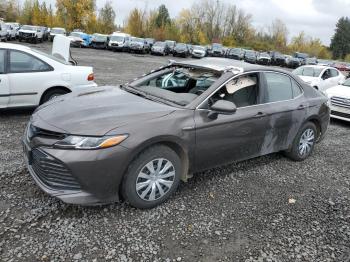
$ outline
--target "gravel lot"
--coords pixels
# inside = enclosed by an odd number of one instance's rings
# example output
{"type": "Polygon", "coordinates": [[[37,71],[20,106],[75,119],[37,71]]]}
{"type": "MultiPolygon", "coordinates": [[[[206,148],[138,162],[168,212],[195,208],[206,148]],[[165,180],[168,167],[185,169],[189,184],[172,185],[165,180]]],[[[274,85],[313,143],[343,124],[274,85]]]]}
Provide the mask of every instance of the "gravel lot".
{"type": "MultiPolygon", "coordinates": [[[[318,145],[312,157],[301,163],[291,162],[279,153],[211,170],[197,174],[186,184],[182,184],[176,194],[166,203],[152,210],[137,210],[123,203],[91,208],[68,205],[46,195],[35,185],[25,168],[22,156],[20,140],[26,123],[31,114],[31,110],[13,110],[0,113],[0,261],[135,261],[350,261],[350,123],[332,121],[326,139],[318,145]]],[[[133,55],[86,49],[73,49],[73,55],[81,65],[94,65],[98,84],[117,85],[163,64],[170,58],[133,55]]],[[[36,46],[44,50],[50,50],[49,43],[36,46]]]]}

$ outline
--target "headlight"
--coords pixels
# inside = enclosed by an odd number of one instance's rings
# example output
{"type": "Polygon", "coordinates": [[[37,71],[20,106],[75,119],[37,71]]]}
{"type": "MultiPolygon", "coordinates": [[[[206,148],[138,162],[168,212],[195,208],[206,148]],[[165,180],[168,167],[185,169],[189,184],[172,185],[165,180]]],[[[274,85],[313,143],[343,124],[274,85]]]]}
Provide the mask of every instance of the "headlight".
{"type": "Polygon", "coordinates": [[[126,135],[120,135],[116,136],[110,136],[96,137],[74,136],[69,136],[58,142],[54,144],[54,148],[55,147],[66,149],[99,149],[108,148],[119,144],[123,141],[129,136],[126,135]]]}

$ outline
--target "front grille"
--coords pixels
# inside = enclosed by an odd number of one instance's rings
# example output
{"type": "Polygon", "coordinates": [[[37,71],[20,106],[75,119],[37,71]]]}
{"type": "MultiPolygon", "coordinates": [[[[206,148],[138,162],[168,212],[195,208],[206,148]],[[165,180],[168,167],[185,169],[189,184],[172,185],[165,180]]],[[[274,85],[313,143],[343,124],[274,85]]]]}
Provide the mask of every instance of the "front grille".
{"type": "Polygon", "coordinates": [[[331,104],[335,106],[341,107],[348,108],[350,109],[350,99],[339,97],[335,97],[335,96],[331,98],[331,104]]]}
{"type": "Polygon", "coordinates": [[[341,117],[350,119],[350,114],[337,111],[333,111],[332,109],[331,113],[332,115],[341,117]]]}
{"type": "Polygon", "coordinates": [[[62,190],[62,189],[67,190],[80,190],[80,185],[76,180],[71,174],[70,170],[62,163],[46,153],[39,149],[34,149],[32,152],[32,159],[31,163],[33,171],[40,180],[43,183],[47,186],[53,189],[62,190]]]}

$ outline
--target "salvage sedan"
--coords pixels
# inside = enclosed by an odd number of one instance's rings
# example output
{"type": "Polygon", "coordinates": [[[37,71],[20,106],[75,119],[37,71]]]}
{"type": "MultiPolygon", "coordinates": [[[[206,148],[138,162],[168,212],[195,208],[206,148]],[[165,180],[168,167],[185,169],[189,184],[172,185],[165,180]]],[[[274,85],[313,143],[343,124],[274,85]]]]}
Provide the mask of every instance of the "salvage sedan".
{"type": "Polygon", "coordinates": [[[181,62],[173,62],[120,87],[109,87],[59,97],[41,106],[32,116],[25,132],[23,143],[27,166],[31,175],[42,190],[68,203],[93,205],[114,202],[121,198],[136,208],[150,208],[158,205],[170,197],[177,190],[180,180],[185,181],[195,172],[234,162],[282,151],[290,158],[297,161],[304,160],[312,154],[315,144],[324,137],[329,123],[330,110],[325,96],[288,72],[221,58],[202,58],[204,59],[181,62]]]}

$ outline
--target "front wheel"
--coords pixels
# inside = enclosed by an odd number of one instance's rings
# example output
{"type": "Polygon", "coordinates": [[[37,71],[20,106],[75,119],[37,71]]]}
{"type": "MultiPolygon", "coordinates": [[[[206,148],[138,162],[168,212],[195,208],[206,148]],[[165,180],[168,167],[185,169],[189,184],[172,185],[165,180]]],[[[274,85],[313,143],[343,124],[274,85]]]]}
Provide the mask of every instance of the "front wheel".
{"type": "Polygon", "coordinates": [[[43,96],[41,100],[41,104],[45,103],[57,97],[62,95],[67,94],[67,91],[66,91],[62,89],[54,89],[47,91],[43,96]]]}
{"type": "Polygon", "coordinates": [[[152,208],[164,202],[174,193],[178,186],[180,181],[182,167],[180,158],[173,150],[163,145],[158,145],[145,150],[131,163],[124,177],[121,190],[124,199],[131,205],[137,208],[152,208]]]}
{"type": "Polygon", "coordinates": [[[312,153],[314,149],[315,143],[316,143],[318,134],[316,126],[311,122],[306,122],[308,123],[304,124],[297,134],[289,151],[285,152],[286,156],[296,161],[302,161],[309,157],[312,153]]]}

